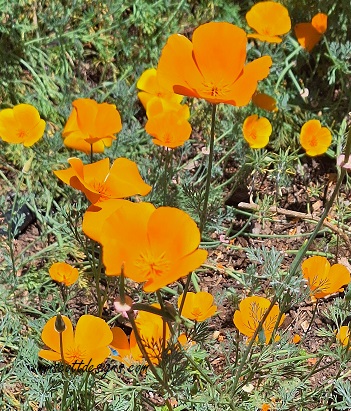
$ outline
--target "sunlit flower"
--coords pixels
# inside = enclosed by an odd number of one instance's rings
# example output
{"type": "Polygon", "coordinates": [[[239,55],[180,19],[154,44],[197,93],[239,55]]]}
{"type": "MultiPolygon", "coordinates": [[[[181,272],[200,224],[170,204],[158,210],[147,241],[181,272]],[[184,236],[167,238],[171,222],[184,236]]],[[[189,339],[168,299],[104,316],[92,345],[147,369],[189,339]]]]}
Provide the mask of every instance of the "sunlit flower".
{"type": "Polygon", "coordinates": [[[68,264],[64,262],[57,262],[52,265],[49,270],[49,274],[52,279],[67,286],[69,286],[73,284],[77,281],[79,277],[79,273],[77,269],[68,264]]]}
{"type": "Polygon", "coordinates": [[[243,129],[242,127],[244,138],[250,146],[252,148],[257,149],[265,147],[269,143],[269,138],[272,132],[272,127],[270,122],[267,118],[263,117],[259,118],[258,115],[254,114],[246,118],[243,124],[243,129]]]}
{"type": "MultiPolygon", "coordinates": [[[[348,346],[349,344],[350,331],[349,326],[341,326],[337,334],[336,333],[336,338],[340,341],[343,346],[348,346]]],[[[350,345],[349,348],[351,348],[350,345]]]]}
{"type": "Polygon", "coordinates": [[[302,126],[300,134],[300,143],[302,147],[306,150],[306,154],[310,156],[316,156],[325,153],[328,149],[332,141],[332,137],[331,133],[328,128],[321,126],[320,120],[309,120],[302,126]]]}
{"type": "Polygon", "coordinates": [[[314,47],[320,40],[327,29],[327,22],[328,16],[323,13],[317,13],[312,19],[311,23],[302,23],[296,24],[294,28],[295,34],[300,45],[305,48],[309,53],[314,47]]]}
{"type": "Polygon", "coordinates": [[[271,409],[269,404],[266,403],[262,404],[262,406],[261,411],[270,411],[271,409]]]}
{"type": "Polygon", "coordinates": [[[148,292],[152,292],[179,279],[197,268],[206,260],[207,251],[198,249],[200,241],[200,232],[194,221],[185,212],[175,208],[167,207],[161,207],[157,209],[150,203],[133,203],[125,201],[122,205],[107,218],[99,234],[99,241],[103,247],[103,259],[107,275],[120,275],[123,265],[125,276],[137,282],[146,282],[143,289],[148,292]]]}
{"type": "MultiPolygon", "coordinates": [[[[214,299],[210,293],[206,292],[199,292],[195,293],[191,292],[187,292],[182,312],[182,316],[191,320],[194,320],[198,322],[201,322],[211,317],[216,313],[217,307],[213,305],[214,299]]],[[[178,308],[180,308],[183,297],[182,293],[178,298],[178,308]]]]}
{"type": "Polygon", "coordinates": [[[301,338],[299,334],[294,334],[293,338],[292,339],[292,343],[297,344],[301,341],[301,338]]]}
{"type": "Polygon", "coordinates": [[[273,112],[278,111],[276,100],[272,97],[264,93],[257,92],[256,91],[252,97],[252,103],[256,106],[267,111],[273,112]]]}
{"type": "Polygon", "coordinates": [[[314,256],[305,260],[302,264],[302,272],[303,276],[307,281],[312,294],[316,298],[322,298],[333,293],[339,292],[343,285],[347,285],[351,280],[350,274],[347,268],[341,264],[335,264],[331,266],[326,257],[320,256],[314,256]]]}
{"type": "Polygon", "coordinates": [[[272,1],[264,1],[255,4],[246,14],[246,19],[249,26],[258,32],[254,34],[248,34],[248,38],[255,38],[262,41],[274,43],[279,43],[283,41],[279,36],[287,33],[291,28],[291,22],[288,11],[283,5],[272,1]]]}
{"type": "Polygon", "coordinates": [[[183,96],[174,93],[168,90],[160,85],[157,76],[157,71],[155,68],[151,68],[144,71],[137,83],[137,89],[143,90],[137,94],[138,96],[146,111],[147,110],[148,104],[151,100],[164,100],[164,101],[178,104],[183,100],[183,96]]]}
{"type": "MultiPolygon", "coordinates": [[[[247,297],[240,302],[239,306],[239,310],[235,311],[234,316],[234,323],[240,332],[250,338],[252,337],[257,329],[260,322],[270,305],[270,301],[264,297],[254,296],[247,297]]],[[[256,339],[267,343],[270,341],[280,313],[279,307],[276,303],[272,308],[262,326],[262,332],[259,333],[256,339]]],[[[278,327],[283,323],[285,316],[284,313],[280,319],[278,327]]]]}
{"type": "Polygon", "coordinates": [[[68,317],[62,316],[66,329],[62,332],[63,350],[63,358],[61,357],[60,334],[55,327],[56,316],[50,319],[45,325],[42,332],[41,337],[44,343],[50,350],[43,349],[39,351],[39,357],[52,361],[63,361],[75,369],[80,368],[86,364],[91,370],[103,362],[110,354],[109,345],[113,338],[112,332],[106,322],[100,318],[90,315],[84,315],[79,318],[74,333],[72,324],[68,317]]]}
{"type": "Polygon", "coordinates": [[[64,140],[64,144],[68,147],[87,153],[91,152],[98,153],[103,152],[105,147],[110,147],[115,138],[114,134],[118,133],[122,129],[122,125],[120,115],[115,105],[106,103],[99,104],[95,100],[87,99],[77,99],[72,103],[73,107],[72,113],[69,117],[62,133],[64,140]]]}
{"type": "Polygon", "coordinates": [[[30,104],[20,104],[11,108],[3,109],[0,113],[0,137],[3,141],[14,144],[22,144],[26,147],[30,147],[35,143],[43,136],[46,124],[44,120],[40,118],[38,110],[30,104]]]}
{"type": "Polygon", "coordinates": [[[55,175],[65,183],[83,192],[91,203],[98,205],[102,202],[111,199],[118,199],[132,196],[137,194],[146,195],[150,192],[151,186],[147,185],[142,179],[139,173],[136,163],[126,158],[120,158],[116,159],[110,169],[110,163],[108,158],[86,165],[78,158],[70,158],[68,161],[71,167],[65,170],[54,171],[55,175]]]}
{"type": "Polygon", "coordinates": [[[163,49],[158,66],[158,77],[160,84],[169,90],[182,95],[204,99],[211,103],[225,103],[237,106],[243,106],[248,104],[257,86],[257,82],[268,76],[272,61],[269,56],[264,56],[245,65],[247,38],[245,32],[237,26],[224,22],[211,22],[199,26],[193,33],[192,42],[182,35],[176,34],[170,36],[166,45],[163,49]]]}
{"type": "Polygon", "coordinates": [[[184,117],[183,110],[181,106],[178,111],[164,111],[159,114],[149,117],[145,127],[147,133],[154,137],[153,142],[154,144],[170,148],[175,148],[183,145],[190,137],[192,130],[190,123],[184,117]]]}

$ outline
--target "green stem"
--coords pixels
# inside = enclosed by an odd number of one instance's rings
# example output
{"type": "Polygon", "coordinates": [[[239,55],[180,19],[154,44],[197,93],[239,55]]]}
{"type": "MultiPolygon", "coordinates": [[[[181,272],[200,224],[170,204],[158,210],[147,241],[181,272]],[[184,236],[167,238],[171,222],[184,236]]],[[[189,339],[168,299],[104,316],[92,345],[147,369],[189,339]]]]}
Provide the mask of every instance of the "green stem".
{"type": "Polygon", "coordinates": [[[214,148],[215,126],[215,121],[217,104],[213,104],[212,107],[211,125],[210,138],[210,150],[208,162],[207,176],[206,181],[204,200],[202,212],[200,218],[200,230],[201,235],[205,227],[207,217],[208,205],[209,196],[211,181],[212,172],[212,168],[214,152],[214,148]]]}

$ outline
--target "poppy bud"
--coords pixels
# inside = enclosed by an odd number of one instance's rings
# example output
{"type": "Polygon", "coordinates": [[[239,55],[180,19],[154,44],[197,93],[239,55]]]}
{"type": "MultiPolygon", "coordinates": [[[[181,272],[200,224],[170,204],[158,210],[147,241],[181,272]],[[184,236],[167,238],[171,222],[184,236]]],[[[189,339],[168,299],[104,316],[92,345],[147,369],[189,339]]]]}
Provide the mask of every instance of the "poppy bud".
{"type": "Polygon", "coordinates": [[[65,331],[66,330],[66,326],[60,313],[58,314],[57,314],[55,322],[55,330],[59,333],[61,333],[65,331]]]}

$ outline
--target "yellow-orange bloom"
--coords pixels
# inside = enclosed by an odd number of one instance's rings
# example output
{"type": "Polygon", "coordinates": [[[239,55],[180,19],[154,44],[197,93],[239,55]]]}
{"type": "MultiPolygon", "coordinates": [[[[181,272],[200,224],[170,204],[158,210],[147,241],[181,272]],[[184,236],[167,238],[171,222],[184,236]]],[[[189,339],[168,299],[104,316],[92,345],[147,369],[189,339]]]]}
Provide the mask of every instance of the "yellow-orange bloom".
{"type": "Polygon", "coordinates": [[[206,260],[207,251],[198,249],[200,241],[200,232],[194,221],[185,212],[175,208],[167,207],[161,207],[157,209],[150,203],[133,203],[125,201],[122,205],[107,218],[101,229],[97,234],[103,247],[103,259],[107,275],[120,275],[123,265],[125,276],[137,282],[145,282],[144,288],[145,292],[152,292],[173,282],[186,275],[197,268],[206,260]]]}
{"type": "Polygon", "coordinates": [[[318,13],[313,17],[311,22],[306,23],[302,23],[296,24],[294,28],[295,34],[300,45],[304,48],[309,52],[311,51],[320,40],[327,29],[327,22],[328,16],[323,13],[318,13]]]}
{"type": "MultiPolygon", "coordinates": [[[[217,307],[216,305],[213,305],[214,299],[212,295],[207,292],[199,292],[195,293],[191,292],[187,292],[182,312],[182,316],[191,320],[194,320],[198,322],[201,322],[211,317],[216,313],[217,307]]],[[[178,298],[178,308],[180,308],[183,297],[182,293],[178,298]]]]}
{"type": "Polygon", "coordinates": [[[254,114],[246,118],[243,124],[243,129],[242,127],[244,138],[250,146],[252,148],[257,149],[265,147],[269,143],[269,138],[272,132],[272,128],[271,124],[267,118],[263,117],[259,118],[258,115],[254,114]]]}
{"type": "Polygon", "coordinates": [[[336,338],[340,341],[343,346],[348,346],[349,344],[350,331],[348,326],[341,326],[339,330],[337,334],[336,333],[336,338]]]}
{"type": "Polygon", "coordinates": [[[175,34],[170,36],[165,47],[163,48],[157,71],[160,84],[169,90],[182,95],[204,99],[211,103],[225,103],[237,106],[244,106],[248,104],[257,86],[257,82],[268,76],[272,61],[269,56],[264,56],[245,65],[247,38],[245,32],[237,26],[224,22],[211,22],[199,26],[193,33],[192,42],[182,35],[175,34]]]}
{"type": "Polygon", "coordinates": [[[35,143],[43,136],[46,124],[44,120],[40,118],[38,110],[30,104],[19,104],[12,108],[3,109],[0,113],[0,137],[3,141],[14,144],[22,144],[26,147],[30,147],[35,143]]]}
{"type": "Polygon", "coordinates": [[[175,148],[183,145],[190,137],[192,130],[190,123],[184,117],[184,108],[180,106],[179,110],[167,110],[149,118],[145,126],[145,129],[147,133],[154,137],[153,142],[154,144],[170,148],[175,148]]]}
{"type": "Polygon", "coordinates": [[[302,147],[306,150],[306,154],[310,156],[315,156],[323,154],[327,151],[332,141],[332,137],[331,133],[328,128],[321,126],[320,120],[309,120],[302,126],[300,134],[300,143],[302,147]]]}
{"type": "Polygon", "coordinates": [[[248,38],[255,38],[262,41],[274,43],[279,43],[283,41],[279,36],[287,33],[291,28],[291,22],[288,11],[283,5],[272,1],[264,1],[255,4],[246,14],[246,19],[249,26],[258,32],[254,34],[248,34],[248,38]]]}
{"type": "Polygon", "coordinates": [[[110,163],[108,157],[97,162],[85,165],[79,158],[71,158],[67,160],[71,166],[70,169],[54,171],[55,175],[65,183],[83,192],[91,203],[98,205],[102,202],[111,199],[119,199],[132,196],[137,194],[146,195],[150,192],[151,186],[147,185],[142,179],[139,173],[136,163],[126,158],[117,158],[110,169],[110,163]]]}
{"type": "Polygon", "coordinates": [[[79,277],[79,273],[77,269],[68,264],[64,262],[57,262],[52,265],[49,270],[49,274],[51,278],[55,281],[62,283],[67,286],[69,286],[73,284],[77,281],[79,277]]]}
{"type": "Polygon", "coordinates": [[[43,349],[39,351],[39,357],[52,361],[63,361],[75,369],[82,369],[83,366],[87,366],[91,370],[103,362],[110,354],[109,345],[113,338],[112,332],[106,322],[100,318],[90,315],[84,315],[79,318],[74,333],[72,324],[68,317],[62,315],[62,319],[66,327],[62,333],[63,349],[63,358],[61,357],[60,334],[55,327],[56,316],[50,319],[45,325],[42,332],[41,337],[44,343],[50,350],[43,349]]]}
{"type": "Polygon", "coordinates": [[[111,330],[113,335],[113,339],[110,345],[111,351],[112,351],[111,356],[114,359],[124,364],[128,367],[135,363],[139,363],[142,359],[142,355],[138,346],[134,335],[134,331],[132,331],[129,341],[127,336],[121,328],[117,327],[113,327],[111,330]]]}
{"type": "Polygon", "coordinates": [[[144,71],[137,83],[137,88],[143,91],[138,93],[138,96],[146,111],[147,110],[148,104],[151,100],[161,100],[172,103],[178,104],[183,100],[183,96],[174,93],[168,90],[160,85],[157,76],[157,71],[155,68],[151,68],[144,71]]]}
{"type": "MultiPolygon", "coordinates": [[[[264,297],[254,296],[247,297],[240,302],[238,311],[237,309],[234,314],[234,323],[240,332],[250,338],[252,337],[257,329],[259,324],[270,305],[270,301],[264,297]]],[[[268,315],[262,326],[262,338],[260,332],[256,339],[262,340],[263,335],[266,343],[270,341],[280,313],[279,307],[278,305],[274,305],[268,315]]],[[[285,316],[284,313],[280,319],[278,327],[283,323],[285,316]]]]}
{"type": "Polygon", "coordinates": [[[115,105],[106,103],[99,104],[95,100],[89,99],[77,99],[72,103],[73,107],[72,113],[69,117],[62,133],[64,140],[64,144],[68,147],[87,153],[91,152],[98,153],[103,152],[105,147],[110,147],[115,138],[114,134],[118,133],[122,128],[121,117],[115,105]]]}
{"type": "Polygon", "coordinates": [[[314,256],[309,258],[302,263],[302,273],[304,278],[308,281],[308,285],[311,290],[312,295],[316,298],[322,298],[333,293],[340,291],[341,287],[348,284],[351,280],[350,274],[347,268],[341,264],[335,264],[331,266],[326,257],[320,256],[314,256]]]}
{"type": "Polygon", "coordinates": [[[256,91],[252,97],[252,103],[256,106],[262,109],[272,112],[278,111],[276,100],[272,97],[264,93],[257,92],[256,91]]]}

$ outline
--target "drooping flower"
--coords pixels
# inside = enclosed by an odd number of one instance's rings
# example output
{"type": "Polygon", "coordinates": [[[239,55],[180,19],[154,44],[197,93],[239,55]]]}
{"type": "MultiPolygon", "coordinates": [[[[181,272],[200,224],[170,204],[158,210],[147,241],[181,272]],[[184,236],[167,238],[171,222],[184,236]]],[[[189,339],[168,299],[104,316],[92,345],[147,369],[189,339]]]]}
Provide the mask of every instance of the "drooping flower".
{"type": "Polygon", "coordinates": [[[95,100],[89,99],[77,99],[72,103],[73,107],[72,113],[69,117],[62,133],[64,140],[64,144],[68,147],[87,153],[91,152],[100,153],[104,151],[105,146],[110,147],[115,138],[114,134],[118,133],[122,128],[121,117],[115,105],[106,103],[99,104],[95,100]]]}
{"type": "Polygon", "coordinates": [[[174,93],[161,86],[159,83],[157,75],[157,71],[155,68],[151,68],[144,71],[137,83],[137,89],[143,90],[137,94],[146,111],[148,107],[148,104],[151,100],[156,101],[160,100],[166,102],[178,104],[183,100],[183,96],[174,93]]]}
{"type": "Polygon", "coordinates": [[[328,16],[323,13],[318,13],[313,17],[311,22],[306,23],[302,23],[296,24],[294,28],[295,34],[300,45],[309,52],[311,51],[320,40],[327,29],[327,22],[328,16]]]}
{"type": "Polygon", "coordinates": [[[39,351],[39,357],[52,361],[63,361],[75,369],[82,369],[82,366],[88,366],[90,371],[104,361],[110,354],[109,345],[113,338],[112,332],[106,322],[100,318],[90,315],[84,315],[79,318],[74,333],[72,324],[68,317],[62,315],[62,319],[66,327],[62,333],[63,349],[63,358],[61,357],[60,334],[55,327],[56,316],[50,319],[45,325],[42,332],[41,337],[44,343],[51,350],[43,349],[39,351]]]}
{"type": "Polygon", "coordinates": [[[276,43],[282,42],[281,35],[285,34],[291,30],[291,22],[288,11],[283,5],[272,1],[264,1],[255,4],[246,14],[246,19],[249,26],[258,32],[254,34],[248,34],[248,38],[255,38],[261,41],[276,43]]]}
{"type": "Polygon", "coordinates": [[[26,147],[30,147],[35,143],[43,136],[46,124],[44,120],[40,118],[38,110],[30,104],[20,104],[11,108],[3,109],[0,113],[0,137],[3,141],[14,144],[22,144],[26,147]]]}
{"type": "Polygon", "coordinates": [[[302,264],[302,273],[304,278],[308,281],[308,285],[313,296],[318,299],[339,291],[343,286],[348,284],[351,280],[350,274],[347,268],[341,264],[335,264],[331,266],[326,257],[320,256],[314,256],[305,260],[302,264]]]}
{"type": "MultiPolygon", "coordinates": [[[[270,301],[264,297],[256,296],[250,296],[252,297],[247,297],[240,302],[238,311],[237,309],[234,314],[234,323],[240,332],[250,338],[252,337],[257,329],[259,324],[270,305],[270,301]]],[[[262,326],[262,332],[259,332],[256,340],[260,339],[266,343],[270,341],[280,313],[279,307],[276,303],[272,308],[262,326]]],[[[285,316],[284,313],[280,319],[278,327],[283,323],[285,316]]]]}
{"type": "Polygon", "coordinates": [[[193,33],[192,42],[182,35],[175,34],[170,36],[165,47],[163,48],[157,71],[160,84],[170,91],[190,97],[202,98],[211,103],[225,103],[237,106],[244,106],[248,104],[257,86],[257,82],[268,76],[272,61],[269,56],[264,56],[245,65],[247,37],[244,31],[237,26],[224,22],[211,22],[199,26],[193,33]]]}
{"type": "Polygon", "coordinates": [[[337,334],[336,333],[336,338],[340,341],[342,345],[346,347],[348,346],[351,348],[349,345],[349,343],[350,331],[349,326],[341,326],[337,334]]]}
{"type": "MultiPolygon", "coordinates": [[[[201,322],[213,316],[217,310],[217,306],[213,305],[214,299],[210,293],[206,292],[199,292],[195,293],[191,292],[187,292],[182,312],[182,316],[191,320],[194,320],[198,322],[201,322]]],[[[178,308],[180,308],[183,297],[183,293],[178,298],[178,308]]]]}
{"type": "Polygon", "coordinates": [[[272,112],[278,111],[276,100],[272,97],[264,93],[257,92],[256,91],[252,97],[252,103],[256,106],[262,109],[272,112]]]}
{"type": "Polygon", "coordinates": [[[194,221],[185,212],[175,208],[167,207],[161,207],[157,209],[150,203],[132,203],[126,201],[106,219],[99,234],[99,240],[103,248],[103,259],[107,275],[120,275],[123,266],[125,276],[137,282],[145,282],[144,287],[145,292],[152,292],[179,279],[197,268],[206,260],[207,251],[198,249],[200,241],[200,232],[194,221]]]}
{"type": "Polygon", "coordinates": [[[258,115],[254,114],[246,118],[243,124],[243,129],[242,127],[244,138],[250,146],[252,148],[257,149],[265,147],[269,143],[269,138],[272,132],[272,127],[270,122],[267,118],[263,117],[259,118],[258,115]]]}
{"type": "Polygon", "coordinates": [[[77,269],[71,266],[71,265],[64,262],[57,262],[52,265],[49,270],[49,274],[52,279],[67,286],[69,286],[73,284],[77,281],[79,277],[79,273],[77,269]]]}
{"type": "Polygon", "coordinates": [[[151,186],[147,185],[142,179],[139,173],[136,163],[126,158],[120,158],[116,159],[110,169],[110,163],[108,158],[86,165],[78,158],[70,158],[68,161],[71,167],[65,170],[54,171],[56,176],[65,183],[83,192],[91,203],[98,205],[102,202],[111,199],[119,199],[132,196],[137,194],[146,195],[150,192],[151,186]]]}
{"type": "Polygon", "coordinates": [[[302,147],[306,150],[306,154],[310,156],[316,156],[325,153],[328,149],[332,141],[332,137],[331,133],[327,127],[322,127],[319,120],[309,120],[302,126],[300,134],[300,143],[302,147]]]}

